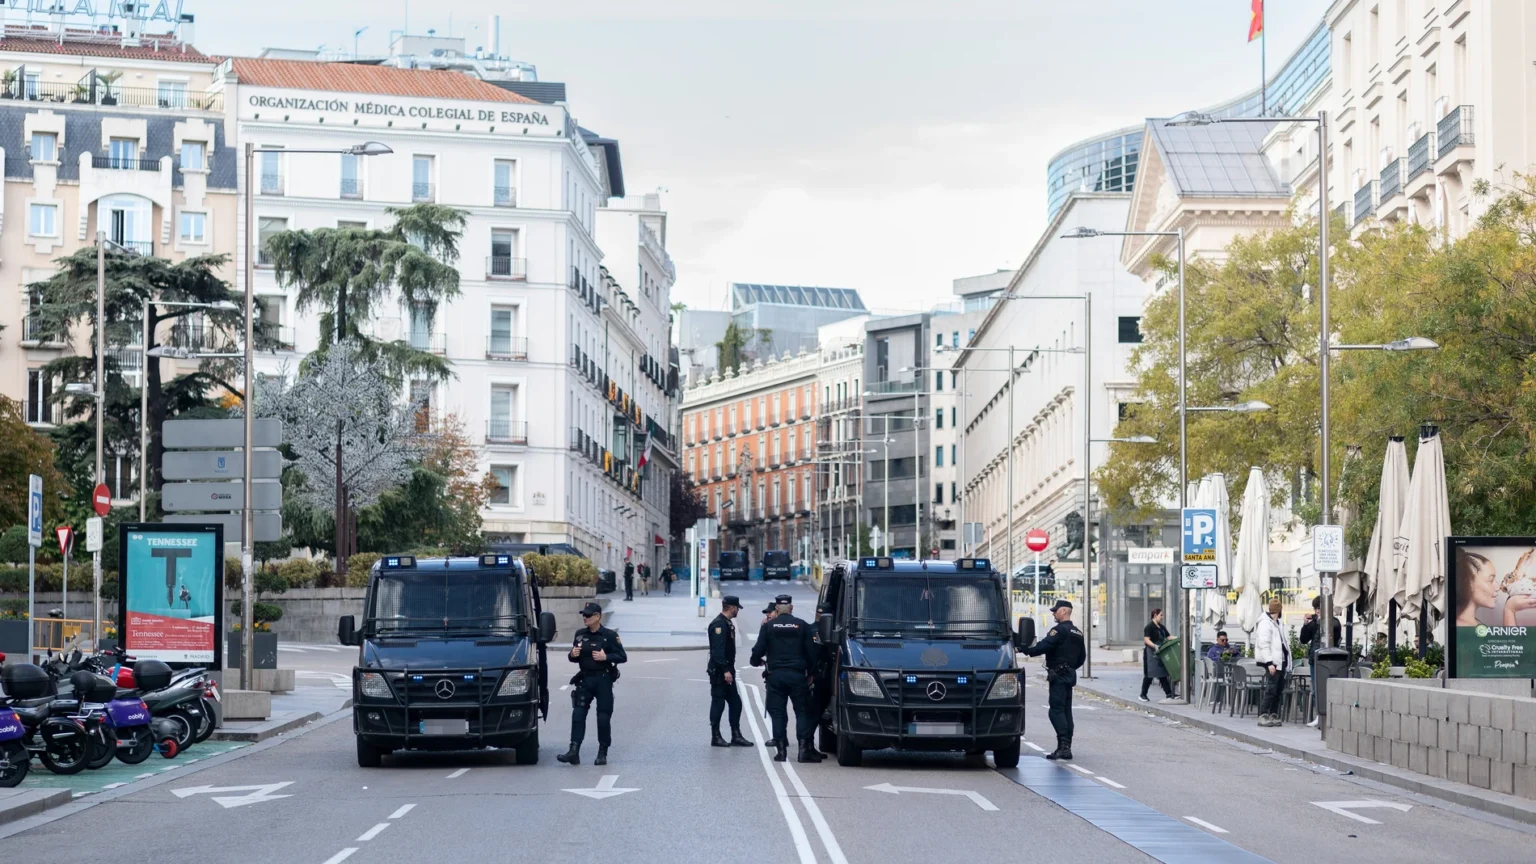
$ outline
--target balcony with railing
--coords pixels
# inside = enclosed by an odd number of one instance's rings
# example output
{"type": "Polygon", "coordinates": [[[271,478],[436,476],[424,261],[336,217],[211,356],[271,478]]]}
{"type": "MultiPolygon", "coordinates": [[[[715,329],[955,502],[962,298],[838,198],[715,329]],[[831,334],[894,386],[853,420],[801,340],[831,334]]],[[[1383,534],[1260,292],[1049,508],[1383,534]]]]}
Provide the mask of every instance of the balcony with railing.
{"type": "Polygon", "coordinates": [[[59,404],[47,401],[27,400],[22,403],[22,411],[25,422],[31,425],[43,425],[50,426],[60,424],[62,417],[62,408],[59,404]]]}
{"type": "MultiPolygon", "coordinates": [[[[1432,166],[1435,149],[1435,131],[1429,131],[1422,135],[1410,145],[1408,152],[1405,182],[1411,185],[1420,176],[1429,173],[1432,166]]],[[[1407,193],[1410,197],[1414,196],[1415,190],[1411,189],[1407,193]]]]}
{"type": "Polygon", "coordinates": [[[498,207],[513,208],[517,207],[517,188],[509,186],[494,186],[494,206],[498,207]]]}
{"type": "Polygon", "coordinates": [[[909,382],[893,381],[882,381],[872,382],[867,385],[870,394],[878,396],[900,394],[912,394],[920,391],[922,382],[913,380],[909,382]]]}
{"type": "Polygon", "coordinates": [[[118,86],[103,80],[93,70],[77,83],[19,79],[0,90],[0,98],[60,104],[114,106],[189,111],[222,112],[224,102],[222,93],[203,93],[189,92],[184,88],[154,88],[118,86]]]}
{"type": "Polygon", "coordinates": [[[486,270],[487,278],[493,280],[523,281],[527,279],[526,259],[507,256],[492,255],[487,257],[486,270]]]}
{"type": "Polygon", "coordinates": [[[151,257],[153,254],[153,241],[149,240],[110,240],[111,244],[122,248],[142,257],[151,257]]]}
{"type": "Polygon", "coordinates": [[[526,361],[528,357],[528,339],[521,337],[514,337],[509,334],[493,334],[487,336],[486,358],[490,360],[509,361],[526,361]]]}
{"type": "Polygon", "coordinates": [[[269,350],[277,352],[292,352],[296,350],[296,335],[295,328],[290,325],[283,325],[268,321],[262,321],[260,326],[269,342],[269,350]]]}
{"type": "Polygon", "coordinates": [[[161,167],[161,160],[157,158],[116,156],[105,154],[93,154],[91,158],[91,167],[96,169],[109,170],[140,171],[158,172],[161,167]]]}
{"type": "Polygon", "coordinates": [[[63,334],[46,328],[38,316],[30,313],[23,321],[22,341],[25,347],[39,347],[43,346],[56,347],[63,347],[65,343],[63,334]]]}
{"type": "Polygon", "coordinates": [[[446,356],[446,333],[417,330],[412,330],[409,334],[408,342],[411,348],[441,356],[446,356]]]}
{"type": "Polygon", "coordinates": [[[1357,190],[1354,196],[1354,220],[1353,224],[1358,225],[1373,213],[1375,206],[1378,181],[1372,180],[1357,190]]]}
{"type": "Polygon", "coordinates": [[[280,196],[284,194],[284,190],[283,175],[279,173],[264,173],[260,175],[259,194],[275,196],[280,196]]]}
{"type": "Polygon", "coordinates": [[[412,201],[416,203],[434,202],[434,185],[430,182],[412,182],[412,201]]]}
{"type": "Polygon", "coordinates": [[[526,445],[528,441],[528,425],[526,421],[515,421],[510,418],[493,418],[487,421],[486,444],[519,445],[526,445]]]}
{"type": "Polygon", "coordinates": [[[1350,222],[1350,210],[1351,202],[1346,200],[1340,203],[1333,209],[1333,213],[1336,218],[1343,219],[1348,225],[1350,222]]]}
{"type": "MultiPolygon", "coordinates": [[[[1469,148],[1475,143],[1474,126],[1474,111],[1471,105],[1460,105],[1438,121],[1436,131],[1437,149],[1436,162],[1441,171],[1448,170],[1450,166],[1438,164],[1455,155],[1459,148],[1469,148]]],[[[1469,151],[1456,156],[1457,160],[1471,159],[1469,151]]]]}
{"type": "Polygon", "coordinates": [[[361,199],[363,195],[362,181],[357,178],[342,178],[340,182],[340,197],[344,199],[361,199]]]}
{"type": "Polygon", "coordinates": [[[1391,161],[1381,172],[1379,178],[1379,202],[1384,205],[1394,197],[1401,194],[1406,177],[1405,171],[1406,163],[1404,159],[1398,158],[1391,161]]]}

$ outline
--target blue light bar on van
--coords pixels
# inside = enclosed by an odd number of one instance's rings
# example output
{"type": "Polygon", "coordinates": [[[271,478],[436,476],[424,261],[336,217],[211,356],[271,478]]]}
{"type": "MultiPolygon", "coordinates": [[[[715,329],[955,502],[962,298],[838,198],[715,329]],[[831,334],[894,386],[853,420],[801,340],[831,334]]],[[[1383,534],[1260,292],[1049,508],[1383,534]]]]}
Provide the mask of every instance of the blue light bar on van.
{"type": "Polygon", "coordinates": [[[389,556],[381,559],[381,565],[383,569],[410,569],[416,567],[416,559],[412,556],[389,556]]]}
{"type": "Polygon", "coordinates": [[[990,560],[985,558],[962,558],[957,561],[957,568],[961,570],[991,570],[990,560]]]}
{"type": "Polygon", "coordinates": [[[484,567],[509,566],[512,559],[510,555],[502,554],[485,554],[480,556],[479,561],[480,566],[484,567]]]}

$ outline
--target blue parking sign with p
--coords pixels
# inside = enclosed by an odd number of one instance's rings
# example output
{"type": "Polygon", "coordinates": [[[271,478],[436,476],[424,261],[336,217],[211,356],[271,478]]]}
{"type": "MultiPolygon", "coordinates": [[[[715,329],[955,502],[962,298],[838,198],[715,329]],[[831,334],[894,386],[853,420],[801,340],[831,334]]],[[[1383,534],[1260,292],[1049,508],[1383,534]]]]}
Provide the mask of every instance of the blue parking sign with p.
{"type": "Polygon", "coordinates": [[[1216,512],[1214,508],[1185,508],[1182,512],[1182,552],[1184,561],[1216,561],[1216,512]]]}

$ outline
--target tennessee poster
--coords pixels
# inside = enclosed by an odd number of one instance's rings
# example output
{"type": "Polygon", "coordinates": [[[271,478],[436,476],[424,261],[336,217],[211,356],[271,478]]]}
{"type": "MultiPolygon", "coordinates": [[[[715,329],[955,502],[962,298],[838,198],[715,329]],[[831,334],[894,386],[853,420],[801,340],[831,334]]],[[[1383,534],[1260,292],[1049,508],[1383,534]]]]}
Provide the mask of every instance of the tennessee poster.
{"type": "Polygon", "coordinates": [[[191,664],[219,669],[223,591],[222,568],[222,526],[187,524],[126,524],[120,527],[120,622],[124,650],[141,659],[154,659],[173,664],[191,664]]]}

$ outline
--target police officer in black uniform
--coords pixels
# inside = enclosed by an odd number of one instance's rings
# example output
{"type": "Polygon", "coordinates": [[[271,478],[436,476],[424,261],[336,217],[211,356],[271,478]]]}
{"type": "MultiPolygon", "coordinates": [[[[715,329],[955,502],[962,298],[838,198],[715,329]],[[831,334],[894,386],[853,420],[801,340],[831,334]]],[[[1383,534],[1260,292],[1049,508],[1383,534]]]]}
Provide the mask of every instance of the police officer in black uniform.
{"type": "Polygon", "coordinates": [[[579,749],[584,738],[588,711],[594,700],[597,705],[597,728],[599,748],[593,765],[606,765],[608,749],[611,743],[611,717],[613,709],[613,685],[619,676],[617,664],[626,662],[627,656],[617,632],[601,626],[602,608],[596,603],[590,602],[580,611],[587,628],[577,633],[568,656],[571,662],[579,664],[579,672],[571,678],[573,709],[569,752],[557,756],[558,761],[573,765],[580,765],[579,749]]]}
{"type": "Polygon", "coordinates": [[[710,722],[711,726],[711,745],[717,747],[739,746],[744,747],[753,746],[753,742],[743,736],[740,729],[742,702],[735,682],[736,636],[734,621],[741,609],[739,597],[728,595],[722,598],[722,611],[709,623],[708,634],[710,655],[707,671],[711,686],[710,722]],[[728,741],[720,734],[720,720],[728,704],[732,738],[728,741]]]}
{"type": "Polygon", "coordinates": [[[1073,758],[1071,748],[1074,726],[1071,705],[1072,691],[1077,679],[1076,671],[1085,662],[1087,649],[1083,633],[1071,622],[1072,604],[1065,600],[1058,600],[1051,609],[1056,624],[1042,640],[1023,652],[1030,656],[1045,655],[1049,695],[1049,719],[1057,735],[1057,749],[1045,757],[1051,760],[1069,760],[1073,758]]]}
{"type": "Polygon", "coordinates": [[[796,714],[796,731],[800,743],[798,758],[800,762],[821,762],[823,757],[813,746],[814,720],[809,710],[810,695],[809,676],[817,655],[812,626],[792,614],[792,596],[782,593],[775,598],[777,615],[762,627],[751,654],[751,666],[765,666],[766,708],[772,719],[775,752],[774,761],[784,762],[787,758],[787,725],[786,699],[792,703],[796,714]]]}

